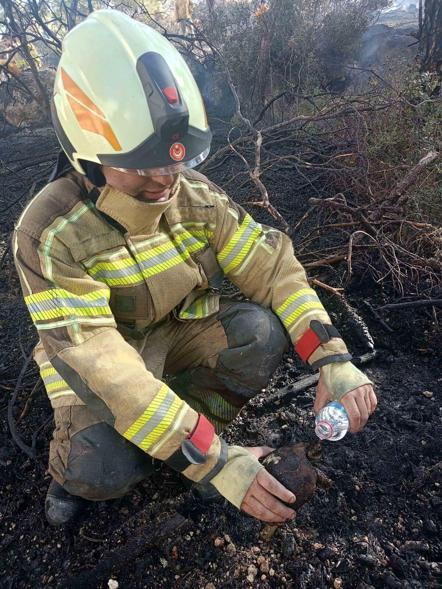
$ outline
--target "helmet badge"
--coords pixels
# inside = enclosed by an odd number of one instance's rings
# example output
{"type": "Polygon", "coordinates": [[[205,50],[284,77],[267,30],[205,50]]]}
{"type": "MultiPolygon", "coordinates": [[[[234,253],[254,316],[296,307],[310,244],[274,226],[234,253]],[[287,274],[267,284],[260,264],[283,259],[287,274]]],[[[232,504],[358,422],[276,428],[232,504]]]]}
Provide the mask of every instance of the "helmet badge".
{"type": "Polygon", "coordinates": [[[175,161],[182,161],[185,156],[186,152],[185,147],[182,143],[177,142],[173,144],[172,144],[169,150],[169,154],[171,158],[175,161]]]}

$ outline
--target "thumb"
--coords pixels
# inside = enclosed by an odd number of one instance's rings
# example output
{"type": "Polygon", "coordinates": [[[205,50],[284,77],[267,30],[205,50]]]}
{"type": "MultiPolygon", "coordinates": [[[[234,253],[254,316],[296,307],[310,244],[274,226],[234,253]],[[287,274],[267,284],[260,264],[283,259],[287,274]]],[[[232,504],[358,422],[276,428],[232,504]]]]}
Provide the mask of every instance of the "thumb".
{"type": "Polygon", "coordinates": [[[259,446],[255,447],[245,447],[243,448],[258,459],[265,457],[269,454],[274,451],[274,448],[267,446],[259,446]]]}

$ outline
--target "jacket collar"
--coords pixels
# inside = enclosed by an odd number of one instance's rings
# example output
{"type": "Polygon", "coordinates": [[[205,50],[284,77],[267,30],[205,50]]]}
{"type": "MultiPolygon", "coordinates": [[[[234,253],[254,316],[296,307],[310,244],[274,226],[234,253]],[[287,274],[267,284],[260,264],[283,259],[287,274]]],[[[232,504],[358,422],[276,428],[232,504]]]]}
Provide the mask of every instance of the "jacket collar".
{"type": "Polygon", "coordinates": [[[149,203],[140,201],[133,197],[108,185],[103,188],[100,195],[97,200],[96,205],[97,209],[115,220],[126,229],[129,235],[149,235],[157,231],[162,215],[176,202],[180,187],[180,177],[179,174],[171,188],[170,198],[165,202],[157,203],[149,203]]]}

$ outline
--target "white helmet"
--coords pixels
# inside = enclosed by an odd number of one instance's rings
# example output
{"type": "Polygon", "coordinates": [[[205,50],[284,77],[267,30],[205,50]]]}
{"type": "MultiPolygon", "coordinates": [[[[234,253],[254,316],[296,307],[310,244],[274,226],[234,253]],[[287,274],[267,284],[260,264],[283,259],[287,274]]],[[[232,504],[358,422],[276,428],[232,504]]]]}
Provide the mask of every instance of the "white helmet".
{"type": "Polygon", "coordinates": [[[192,74],[183,58],[170,42],[153,29],[116,10],[105,9],[95,11],[67,34],[63,41],[63,49],[56,76],[52,106],[52,120],[58,138],[64,151],[75,169],[84,175],[89,162],[143,175],[172,174],[184,168],[194,167],[208,156],[212,136],[209,128],[202,98],[192,74]]]}

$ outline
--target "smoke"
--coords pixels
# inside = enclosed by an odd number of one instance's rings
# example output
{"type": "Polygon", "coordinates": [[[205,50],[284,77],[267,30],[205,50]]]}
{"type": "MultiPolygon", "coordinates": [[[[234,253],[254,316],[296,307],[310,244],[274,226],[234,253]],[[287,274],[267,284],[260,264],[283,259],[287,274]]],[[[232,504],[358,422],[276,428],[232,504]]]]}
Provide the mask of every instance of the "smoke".
{"type": "Polygon", "coordinates": [[[414,5],[417,6],[418,4],[418,0],[394,0],[393,4],[387,8],[382,12],[389,12],[394,10],[398,10],[407,11],[410,5],[414,5]]]}

